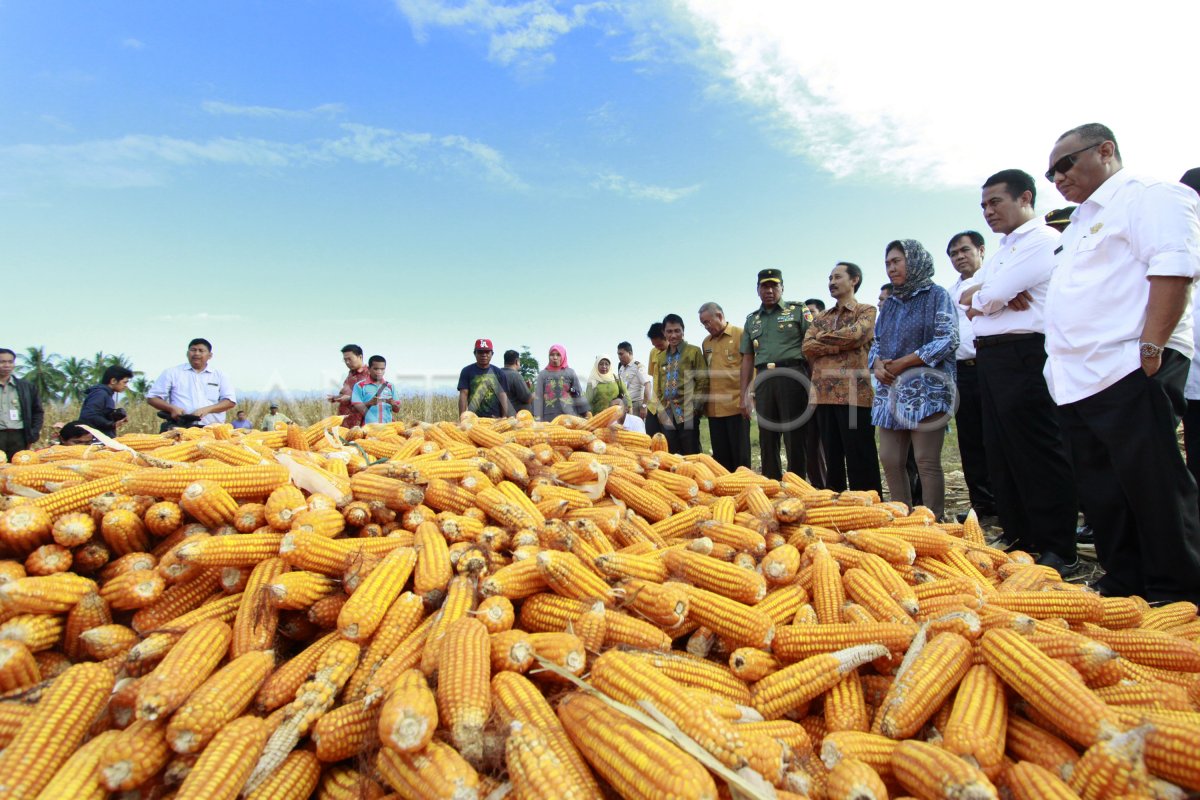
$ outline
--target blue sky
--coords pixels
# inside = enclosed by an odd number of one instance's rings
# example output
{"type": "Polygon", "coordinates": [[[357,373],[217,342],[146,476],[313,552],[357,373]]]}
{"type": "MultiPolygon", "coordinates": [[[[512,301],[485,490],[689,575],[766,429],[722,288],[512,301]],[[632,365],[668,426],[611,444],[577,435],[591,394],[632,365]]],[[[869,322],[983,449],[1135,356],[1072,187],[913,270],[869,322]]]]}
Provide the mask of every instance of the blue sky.
{"type": "MultiPolygon", "coordinates": [[[[7,292],[0,347],[42,346],[63,356],[122,351],[151,377],[182,358],[191,336],[214,341],[215,360],[243,391],[323,389],[341,377],[339,347],[350,341],[388,357],[393,378],[441,381],[468,362],[475,337],[490,336],[499,350],[528,344],[541,362],[550,343],[563,343],[580,371],[625,338],[644,354],[648,324],[669,311],[683,314],[693,343],[704,337],[694,310],[715,299],[736,323],[756,307],[754,274],[765,266],[784,270],[787,297],[827,296],[825,277],[837,259],[864,266],[868,301],[883,280],[883,247],[891,238],[918,237],[937,255],[938,280],[952,282],[944,241],[961,228],[981,228],[977,186],[991,172],[1014,165],[1038,174],[1058,133],[1083,121],[1102,120],[1115,128],[1129,167],[1173,178],[1200,161],[1195,141],[1194,64],[1188,34],[1200,28],[1200,10],[1163,3],[1094,3],[1086,13],[1031,4],[975,10],[966,4],[843,4],[825,9],[780,2],[696,0],[586,3],[395,0],[335,2],[0,2],[0,260],[7,292]]],[[[1065,203],[1043,182],[1042,211],[1065,203]]]]}

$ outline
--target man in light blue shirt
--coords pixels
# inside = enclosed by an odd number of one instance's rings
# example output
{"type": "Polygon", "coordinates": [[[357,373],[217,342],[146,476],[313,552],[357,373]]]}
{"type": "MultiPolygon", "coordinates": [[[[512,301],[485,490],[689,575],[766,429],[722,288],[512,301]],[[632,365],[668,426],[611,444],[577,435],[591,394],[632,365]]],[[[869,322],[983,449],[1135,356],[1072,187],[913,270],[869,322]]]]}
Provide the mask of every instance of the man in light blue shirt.
{"type": "Polygon", "coordinates": [[[351,404],[363,417],[364,424],[379,423],[391,423],[393,411],[399,408],[399,403],[393,386],[384,377],[386,370],[386,358],[374,354],[368,361],[370,378],[357,383],[352,391],[351,404]]]}
{"type": "Polygon", "coordinates": [[[147,404],[171,418],[163,425],[163,430],[187,423],[186,417],[197,417],[201,426],[225,422],[225,412],[235,407],[237,402],[234,388],[224,373],[208,366],[212,353],[211,342],[202,338],[195,338],[189,344],[187,354],[188,362],[168,369],[159,375],[147,395],[147,404]]]}

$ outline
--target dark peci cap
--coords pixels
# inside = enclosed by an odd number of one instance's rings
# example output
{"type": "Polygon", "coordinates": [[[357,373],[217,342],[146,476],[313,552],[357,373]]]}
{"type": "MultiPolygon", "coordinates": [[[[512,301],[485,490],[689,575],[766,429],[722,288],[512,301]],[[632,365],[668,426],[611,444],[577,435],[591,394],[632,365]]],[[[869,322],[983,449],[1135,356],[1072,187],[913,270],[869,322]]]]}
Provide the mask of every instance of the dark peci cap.
{"type": "Polygon", "coordinates": [[[1070,216],[1075,210],[1077,206],[1068,206],[1063,208],[1050,211],[1045,216],[1045,224],[1062,232],[1070,223],[1070,216]]]}
{"type": "Polygon", "coordinates": [[[759,270],[757,283],[760,284],[770,282],[782,283],[782,275],[781,270],[773,268],[759,270]]]}

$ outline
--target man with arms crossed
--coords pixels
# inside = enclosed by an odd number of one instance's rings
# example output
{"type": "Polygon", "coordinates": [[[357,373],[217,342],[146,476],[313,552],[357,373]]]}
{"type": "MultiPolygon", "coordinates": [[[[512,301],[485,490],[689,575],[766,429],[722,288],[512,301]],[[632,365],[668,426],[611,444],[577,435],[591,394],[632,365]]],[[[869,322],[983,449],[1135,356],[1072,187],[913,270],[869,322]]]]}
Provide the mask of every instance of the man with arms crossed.
{"type": "Polygon", "coordinates": [[[1076,500],[1073,473],[1066,454],[1056,408],[1042,375],[1046,361],[1043,309],[1060,237],[1034,210],[1036,191],[1033,178],[1019,169],[1007,169],[988,177],[981,190],[984,219],[993,231],[1002,235],[992,256],[957,299],[971,320],[975,341],[987,463],[1006,544],[1041,553],[1037,561],[1067,575],[1079,569],[1075,546],[1076,500]]]}
{"type": "Polygon", "coordinates": [[[1200,603],[1200,518],[1196,485],[1181,456],[1175,433],[1185,407],[1184,386],[1193,349],[1190,294],[1200,268],[1200,221],[1197,195],[1185,186],[1132,174],[1125,169],[1114,133],[1103,124],[1089,123],[1065,132],[1052,147],[1047,174],[1067,201],[1078,204],[1059,247],[1045,307],[1048,382],[1068,436],[1080,499],[1095,533],[1097,555],[1107,574],[1095,585],[1103,595],[1140,595],[1152,603],[1186,600],[1200,603]],[[1123,313],[1113,313],[1118,301],[1123,313]]]}

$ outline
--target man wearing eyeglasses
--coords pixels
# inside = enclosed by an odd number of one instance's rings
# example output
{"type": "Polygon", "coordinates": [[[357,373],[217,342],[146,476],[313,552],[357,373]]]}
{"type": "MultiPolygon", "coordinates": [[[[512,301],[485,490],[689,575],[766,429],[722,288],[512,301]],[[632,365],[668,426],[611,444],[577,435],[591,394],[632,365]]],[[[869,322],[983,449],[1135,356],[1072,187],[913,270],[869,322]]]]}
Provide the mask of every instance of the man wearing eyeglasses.
{"type": "Polygon", "coordinates": [[[1095,586],[1103,595],[1141,595],[1154,604],[1183,600],[1200,602],[1200,517],[1197,486],[1181,456],[1174,432],[1186,407],[1184,387],[1193,350],[1192,285],[1200,273],[1200,221],[1197,195],[1183,186],[1124,171],[1120,150],[1110,128],[1091,122],[1065,132],[1052,147],[1047,175],[1067,201],[1078,204],[1062,237],[1045,307],[1047,361],[1046,376],[1068,438],[1080,499],[1095,533],[1097,555],[1106,573],[1095,586]]]}
{"type": "Polygon", "coordinates": [[[491,339],[481,338],[475,341],[474,349],[475,363],[468,365],[461,370],[458,385],[460,414],[470,411],[481,417],[490,417],[497,418],[511,415],[510,404],[505,388],[505,379],[499,369],[491,365],[491,360],[494,350],[491,339]]]}

